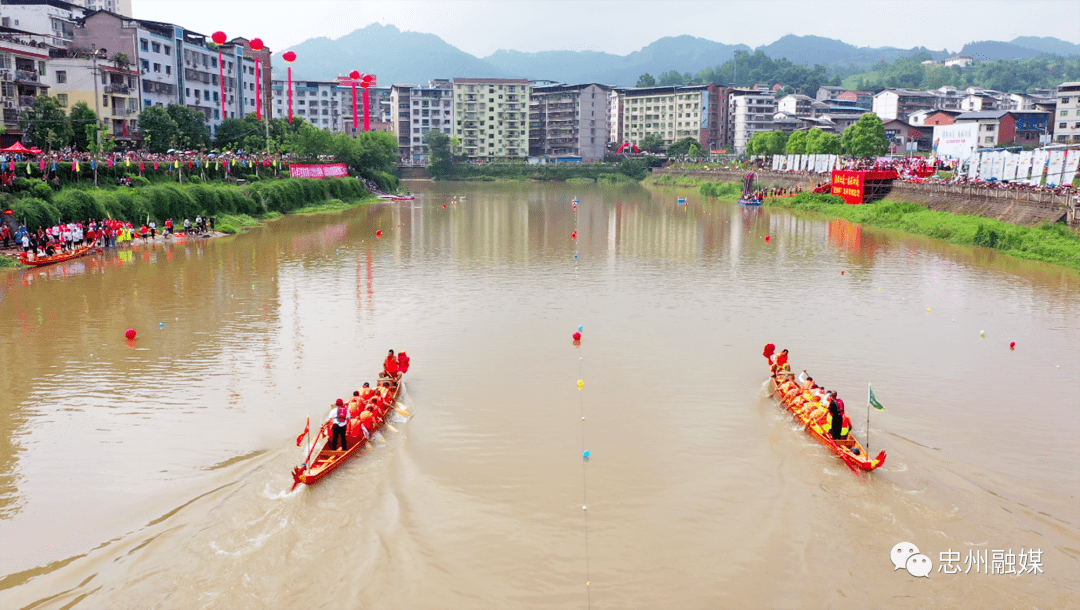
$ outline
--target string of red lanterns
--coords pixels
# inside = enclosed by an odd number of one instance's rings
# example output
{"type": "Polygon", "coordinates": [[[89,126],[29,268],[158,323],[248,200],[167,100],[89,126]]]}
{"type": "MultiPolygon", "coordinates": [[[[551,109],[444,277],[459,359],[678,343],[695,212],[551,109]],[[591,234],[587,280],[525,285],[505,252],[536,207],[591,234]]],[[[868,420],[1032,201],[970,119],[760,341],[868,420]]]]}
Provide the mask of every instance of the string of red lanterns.
{"type": "MultiPolygon", "coordinates": [[[[287,94],[288,102],[288,121],[291,125],[293,121],[293,107],[292,76],[291,65],[287,69],[288,79],[288,90],[287,94]]],[[[290,50],[283,53],[282,58],[285,61],[290,64],[296,60],[296,53],[290,50]]]]}
{"type": "MultiPolygon", "coordinates": [[[[260,65],[261,61],[258,57],[255,57],[255,75],[257,120],[262,121],[262,116],[261,109],[263,103],[261,93],[260,65]]],[[[256,52],[261,51],[265,48],[263,41],[259,38],[254,38],[249,43],[250,48],[256,52]]]]}
{"type": "Polygon", "coordinates": [[[221,101],[221,118],[223,121],[227,118],[225,98],[224,66],[222,48],[227,40],[226,33],[219,31],[212,34],[212,41],[218,46],[219,56],[219,78],[221,101]]]}

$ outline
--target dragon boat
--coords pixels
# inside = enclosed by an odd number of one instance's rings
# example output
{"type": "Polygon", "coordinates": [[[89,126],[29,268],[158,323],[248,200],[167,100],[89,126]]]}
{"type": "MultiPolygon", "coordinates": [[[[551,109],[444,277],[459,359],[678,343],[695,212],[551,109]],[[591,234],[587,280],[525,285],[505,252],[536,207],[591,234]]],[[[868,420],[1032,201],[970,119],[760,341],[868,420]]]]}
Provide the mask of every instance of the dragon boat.
{"type": "Polygon", "coordinates": [[[94,244],[88,244],[68,252],[64,252],[48,256],[37,256],[31,260],[27,252],[20,253],[17,258],[24,264],[30,266],[44,266],[78,258],[88,254],[97,248],[94,244]]]}
{"type": "MultiPolygon", "coordinates": [[[[304,463],[294,468],[292,472],[294,490],[300,484],[313,485],[340,466],[370,443],[374,434],[386,426],[390,414],[399,410],[394,405],[402,387],[399,375],[397,388],[392,390],[384,409],[374,411],[370,423],[365,427],[359,417],[350,417],[346,428],[347,450],[333,450],[328,447],[331,433],[331,422],[324,423],[320,428],[313,442],[309,443],[305,453],[306,459],[304,463]],[[363,434],[366,427],[368,434],[363,434]]],[[[385,377],[379,377],[379,383],[392,380],[385,377]]]]}
{"type": "Polygon", "coordinates": [[[762,199],[754,190],[754,184],[756,176],[755,172],[750,171],[745,175],[744,180],[742,194],[738,202],[739,205],[748,206],[759,206],[763,203],[762,199]]]}
{"type": "MultiPolygon", "coordinates": [[[[789,371],[781,371],[770,378],[771,394],[777,398],[782,406],[802,425],[808,434],[838,456],[856,474],[875,470],[884,464],[887,453],[883,450],[873,459],[850,431],[850,421],[845,414],[844,428],[848,432],[842,439],[833,439],[829,432],[831,421],[828,408],[808,392],[802,391],[789,371]]],[[[770,373],[772,373],[772,360],[769,345],[765,351],[765,356],[770,362],[770,373]]]]}

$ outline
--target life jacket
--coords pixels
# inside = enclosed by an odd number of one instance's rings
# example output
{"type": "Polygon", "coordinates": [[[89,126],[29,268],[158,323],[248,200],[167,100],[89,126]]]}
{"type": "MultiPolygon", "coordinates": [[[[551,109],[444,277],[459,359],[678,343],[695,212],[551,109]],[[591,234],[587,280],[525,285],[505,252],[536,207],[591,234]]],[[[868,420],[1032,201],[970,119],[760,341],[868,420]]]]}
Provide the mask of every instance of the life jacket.
{"type": "Polygon", "coordinates": [[[357,419],[351,419],[347,425],[347,429],[346,433],[348,437],[358,437],[362,435],[361,428],[361,420],[357,419]]]}
{"type": "Polygon", "coordinates": [[[354,399],[348,403],[348,412],[350,418],[354,418],[358,416],[360,411],[360,406],[358,401],[354,399]]]}
{"type": "Polygon", "coordinates": [[[841,432],[842,438],[846,438],[850,432],[851,424],[850,420],[845,413],[843,416],[841,432]]]}
{"type": "Polygon", "coordinates": [[[384,370],[388,373],[392,374],[396,374],[399,370],[398,361],[393,357],[388,355],[384,362],[384,370]]]}

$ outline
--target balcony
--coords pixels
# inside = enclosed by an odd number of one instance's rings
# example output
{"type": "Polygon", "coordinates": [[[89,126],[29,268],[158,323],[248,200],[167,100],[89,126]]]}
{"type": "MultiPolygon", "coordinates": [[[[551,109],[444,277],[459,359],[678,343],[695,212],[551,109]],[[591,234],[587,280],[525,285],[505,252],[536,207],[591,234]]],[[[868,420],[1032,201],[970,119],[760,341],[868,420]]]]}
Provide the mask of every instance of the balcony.
{"type": "Polygon", "coordinates": [[[34,103],[35,96],[20,95],[18,98],[18,107],[32,107],[34,103]]]}
{"type": "Polygon", "coordinates": [[[3,120],[4,124],[14,126],[18,124],[19,120],[20,113],[18,109],[14,108],[3,108],[3,120]]]}
{"type": "Polygon", "coordinates": [[[122,94],[126,95],[130,94],[130,89],[127,85],[117,84],[108,84],[104,86],[104,93],[122,94]]]}
{"type": "Polygon", "coordinates": [[[35,70],[15,70],[15,81],[19,82],[40,83],[40,78],[38,72],[35,70]]]}

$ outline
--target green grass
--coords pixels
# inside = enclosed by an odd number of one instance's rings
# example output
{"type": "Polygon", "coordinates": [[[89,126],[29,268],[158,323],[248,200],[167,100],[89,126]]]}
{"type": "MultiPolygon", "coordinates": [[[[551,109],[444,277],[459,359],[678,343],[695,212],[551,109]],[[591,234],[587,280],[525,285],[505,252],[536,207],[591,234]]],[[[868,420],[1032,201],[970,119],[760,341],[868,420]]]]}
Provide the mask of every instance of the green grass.
{"type": "Polygon", "coordinates": [[[832,217],[842,218],[858,224],[903,230],[912,233],[942,239],[950,243],[990,248],[1016,257],[1058,264],[1080,270],[1080,237],[1062,223],[1041,225],[1037,227],[1023,227],[993,219],[929,210],[918,204],[906,202],[881,201],[860,205],[846,205],[834,202],[834,196],[803,194],[792,198],[768,199],[765,204],[769,207],[779,207],[813,212],[832,217]]]}
{"type": "Polygon", "coordinates": [[[0,256],[0,268],[11,268],[20,267],[21,265],[15,257],[11,257],[6,255],[4,256],[0,256]]]}
{"type": "Polygon", "coordinates": [[[699,187],[709,182],[706,178],[694,176],[677,176],[669,174],[651,176],[644,181],[647,184],[658,186],[672,186],[699,187]]]}

